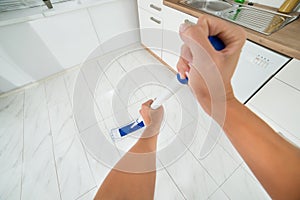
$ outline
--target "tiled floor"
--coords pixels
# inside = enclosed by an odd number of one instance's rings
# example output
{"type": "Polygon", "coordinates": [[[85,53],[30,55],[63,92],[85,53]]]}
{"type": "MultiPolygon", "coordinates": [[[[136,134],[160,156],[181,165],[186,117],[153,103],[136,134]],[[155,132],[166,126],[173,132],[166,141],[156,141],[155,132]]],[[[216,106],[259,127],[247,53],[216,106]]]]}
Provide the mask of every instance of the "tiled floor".
{"type": "MultiPolygon", "coordinates": [[[[134,143],[139,133],[114,143],[110,136],[111,129],[125,124],[131,120],[137,118],[140,104],[150,98],[154,98],[162,91],[167,89],[168,82],[174,77],[174,73],[161,64],[139,45],[134,45],[90,61],[81,66],[8,95],[1,95],[0,103],[0,199],[20,199],[83,200],[92,199],[110,169],[134,143]]],[[[209,155],[203,159],[199,157],[200,150],[207,132],[210,120],[196,103],[187,87],[182,89],[164,104],[165,113],[164,122],[159,136],[158,147],[157,178],[156,182],[155,199],[270,199],[224,134],[209,155]]]]}

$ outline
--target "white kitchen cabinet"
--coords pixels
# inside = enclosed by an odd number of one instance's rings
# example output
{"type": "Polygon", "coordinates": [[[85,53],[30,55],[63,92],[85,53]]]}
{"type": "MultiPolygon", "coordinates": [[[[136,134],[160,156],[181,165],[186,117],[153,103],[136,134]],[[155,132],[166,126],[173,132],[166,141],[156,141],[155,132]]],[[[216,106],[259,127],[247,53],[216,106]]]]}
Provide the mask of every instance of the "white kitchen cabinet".
{"type": "Polygon", "coordinates": [[[176,10],[165,6],[163,10],[163,40],[162,57],[163,61],[164,61],[171,67],[175,70],[177,71],[176,66],[180,53],[181,47],[183,43],[179,35],[179,28],[182,23],[186,20],[195,23],[197,22],[197,18],[192,16],[176,10]]]}
{"type": "Polygon", "coordinates": [[[163,1],[161,0],[138,0],[138,5],[139,7],[158,16],[161,17],[163,9],[166,7],[164,6],[163,5],[163,1]]]}
{"type": "Polygon", "coordinates": [[[275,131],[280,132],[283,136],[287,138],[292,142],[300,147],[300,128],[299,124],[300,114],[300,108],[299,104],[300,100],[300,91],[275,78],[274,78],[264,86],[246,105],[270,125],[275,131]]]}
{"type": "Polygon", "coordinates": [[[275,52],[249,41],[246,41],[241,53],[238,63],[237,67],[234,73],[231,81],[234,93],[238,100],[243,103],[247,102],[252,95],[257,91],[291,58],[287,57],[275,52]]]}
{"type": "Polygon", "coordinates": [[[101,47],[105,53],[134,43],[139,42],[138,20],[137,11],[137,7],[136,0],[121,0],[104,3],[98,6],[91,7],[88,9],[94,26],[101,44],[101,47]]]}
{"type": "Polygon", "coordinates": [[[300,91],[300,60],[293,58],[275,77],[280,80],[294,87],[300,91]]]}
{"type": "Polygon", "coordinates": [[[0,75],[1,79],[0,90],[3,92],[13,89],[34,81],[41,79],[54,73],[56,73],[62,69],[61,65],[53,54],[48,48],[48,47],[35,31],[29,23],[20,23],[7,26],[0,27],[0,57],[1,62],[0,69],[0,75]]]}
{"type": "Polygon", "coordinates": [[[160,58],[161,58],[162,42],[162,23],[163,23],[161,18],[147,11],[142,8],[139,8],[140,29],[141,41],[142,44],[144,45],[160,58]]]}
{"type": "Polygon", "coordinates": [[[77,65],[83,62],[88,56],[99,44],[98,40],[88,13],[87,10],[78,10],[41,19],[29,22],[36,35],[40,38],[48,50],[55,58],[61,68],[66,68],[77,65]]]}
{"type": "Polygon", "coordinates": [[[35,81],[42,79],[65,69],[82,63],[88,56],[94,48],[98,46],[98,40],[90,19],[87,10],[79,10],[32,21],[9,25],[0,27],[0,45],[1,49],[0,56],[1,63],[0,70],[0,91],[5,92],[35,81]]]}

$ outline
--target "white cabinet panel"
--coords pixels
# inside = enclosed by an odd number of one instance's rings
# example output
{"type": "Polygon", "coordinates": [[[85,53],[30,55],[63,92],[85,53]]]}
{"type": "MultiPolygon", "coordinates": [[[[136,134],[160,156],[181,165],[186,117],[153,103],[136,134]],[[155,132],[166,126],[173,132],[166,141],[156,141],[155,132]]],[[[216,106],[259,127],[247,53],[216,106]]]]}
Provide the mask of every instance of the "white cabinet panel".
{"type": "Polygon", "coordinates": [[[174,9],[168,7],[164,7],[163,16],[164,21],[163,34],[163,42],[162,59],[171,67],[175,70],[177,71],[176,66],[178,60],[180,55],[181,46],[183,43],[179,35],[179,28],[182,23],[186,20],[196,23],[198,19],[194,17],[178,11],[174,9]]]}
{"type": "Polygon", "coordinates": [[[300,90],[300,60],[294,59],[293,59],[276,75],[276,79],[277,78],[286,83],[300,90]]]}
{"type": "Polygon", "coordinates": [[[47,49],[49,49],[51,53],[57,60],[59,64],[62,68],[67,68],[72,66],[77,65],[84,61],[94,48],[98,47],[98,40],[87,11],[88,10],[80,10],[50,17],[30,22],[29,22],[36,35],[42,40],[47,49]]]}
{"type": "Polygon", "coordinates": [[[296,144],[300,145],[300,128],[299,124],[300,114],[300,108],[299,104],[300,100],[300,92],[286,84],[274,78],[264,86],[248,103],[250,108],[252,107],[256,110],[258,115],[265,119],[267,118],[277,125],[270,124],[276,131],[280,131],[286,137],[296,144]],[[281,128],[277,128],[276,125],[280,127],[281,128]]]}
{"type": "Polygon", "coordinates": [[[162,19],[145,10],[141,8],[139,8],[140,29],[141,39],[142,44],[143,44],[159,57],[161,58],[162,37],[162,19]]]}
{"type": "Polygon", "coordinates": [[[27,23],[21,23],[19,24],[15,24],[13,25],[0,27],[0,58],[1,62],[0,69],[0,75],[1,79],[0,90],[4,92],[18,87],[36,80],[38,80],[57,72],[61,70],[61,65],[49,50],[48,48],[41,39],[36,33],[34,29],[27,23]]]}
{"type": "Polygon", "coordinates": [[[163,1],[161,0],[138,0],[138,6],[161,17],[161,14],[162,12],[165,7],[164,5],[163,7],[163,1]]]}
{"type": "Polygon", "coordinates": [[[135,0],[124,0],[120,1],[114,1],[102,4],[98,6],[92,7],[88,9],[96,31],[101,44],[101,47],[105,53],[137,42],[139,42],[138,20],[137,11],[137,6],[135,0]]]}
{"type": "Polygon", "coordinates": [[[273,75],[290,59],[282,55],[274,52],[263,47],[255,44],[247,40],[242,50],[240,58],[232,79],[232,85],[234,93],[238,100],[244,103],[273,75]]]}

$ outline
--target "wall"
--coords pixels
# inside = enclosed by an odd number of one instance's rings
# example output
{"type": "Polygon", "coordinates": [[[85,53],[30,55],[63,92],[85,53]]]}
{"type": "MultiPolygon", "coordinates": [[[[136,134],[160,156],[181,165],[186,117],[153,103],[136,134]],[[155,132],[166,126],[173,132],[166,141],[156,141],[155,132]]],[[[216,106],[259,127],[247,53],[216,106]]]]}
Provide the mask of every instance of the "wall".
{"type": "MultiPolygon", "coordinates": [[[[249,0],[251,2],[262,4],[273,7],[278,8],[282,5],[285,0],[251,0],[253,1],[249,0]]],[[[300,8],[299,5],[297,10],[300,11],[300,8]]]]}

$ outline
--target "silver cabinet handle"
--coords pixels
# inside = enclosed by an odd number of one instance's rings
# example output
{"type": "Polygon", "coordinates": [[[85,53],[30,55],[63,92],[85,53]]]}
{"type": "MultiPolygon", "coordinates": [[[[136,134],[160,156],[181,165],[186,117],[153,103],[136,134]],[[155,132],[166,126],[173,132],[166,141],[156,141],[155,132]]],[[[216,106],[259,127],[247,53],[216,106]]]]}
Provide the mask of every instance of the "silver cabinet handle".
{"type": "Polygon", "coordinates": [[[161,24],[161,21],[157,19],[153,18],[155,17],[150,17],[150,21],[151,20],[158,24],[161,24]]]}
{"type": "Polygon", "coordinates": [[[150,4],[150,7],[158,11],[159,11],[163,10],[159,7],[154,5],[155,4],[150,4]]]}
{"type": "Polygon", "coordinates": [[[196,24],[187,19],[186,20],[185,18],[184,23],[191,25],[195,25],[196,24]]]}

